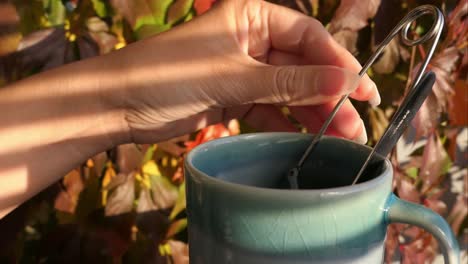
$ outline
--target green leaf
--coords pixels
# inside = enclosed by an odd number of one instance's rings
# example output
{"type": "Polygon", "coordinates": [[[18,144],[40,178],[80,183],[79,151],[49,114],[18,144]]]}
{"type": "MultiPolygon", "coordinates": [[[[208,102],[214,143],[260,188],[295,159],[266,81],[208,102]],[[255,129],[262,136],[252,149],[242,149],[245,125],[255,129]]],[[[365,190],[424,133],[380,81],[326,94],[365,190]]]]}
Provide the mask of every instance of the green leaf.
{"type": "Polygon", "coordinates": [[[445,175],[449,171],[452,166],[453,163],[451,159],[450,160],[450,156],[447,155],[443,161],[441,167],[441,172],[440,170],[441,175],[445,175]]]}
{"type": "Polygon", "coordinates": [[[187,227],[187,218],[182,218],[184,219],[180,219],[174,222],[170,225],[166,234],[166,239],[170,239],[171,238],[183,230],[187,227]]]}
{"type": "Polygon", "coordinates": [[[192,11],[190,11],[184,19],[184,22],[187,22],[191,20],[195,15],[196,14],[192,11]]]}
{"type": "Polygon", "coordinates": [[[185,210],[186,206],[186,199],[185,186],[185,182],[183,182],[179,187],[178,193],[178,197],[174,207],[173,208],[170,214],[169,219],[172,220],[182,211],[185,210]]]}
{"type": "Polygon", "coordinates": [[[170,7],[168,11],[167,19],[167,23],[171,25],[173,25],[180,21],[182,21],[189,13],[193,5],[194,0],[176,0],[170,7]]]}
{"type": "Polygon", "coordinates": [[[64,6],[61,0],[51,0],[48,2],[49,4],[46,8],[48,15],[48,20],[51,26],[55,26],[64,24],[65,19],[66,15],[66,11],[64,6]]]}
{"type": "Polygon", "coordinates": [[[150,0],[151,4],[150,4],[155,25],[161,25],[166,24],[166,17],[168,9],[174,0],[150,0]]]}
{"type": "Polygon", "coordinates": [[[167,24],[161,25],[152,25],[146,24],[148,25],[143,25],[138,28],[135,32],[137,39],[144,39],[151,36],[155,35],[168,30],[172,27],[171,26],[167,24]]]}
{"type": "Polygon", "coordinates": [[[143,159],[142,164],[146,164],[148,161],[152,159],[155,151],[157,147],[157,146],[153,144],[154,145],[149,146],[145,154],[144,155],[143,159]]]}
{"type": "Polygon", "coordinates": [[[417,180],[418,176],[418,168],[416,167],[410,167],[405,170],[406,175],[415,180],[417,180]]]}
{"type": "Polygon", "coordinates": [[[99,17],[106,17],[108,12],[107,13],[107,8],[105,3],[101,0],[91,0],[93,5],[93,7],[96,13],[99,17]]]}

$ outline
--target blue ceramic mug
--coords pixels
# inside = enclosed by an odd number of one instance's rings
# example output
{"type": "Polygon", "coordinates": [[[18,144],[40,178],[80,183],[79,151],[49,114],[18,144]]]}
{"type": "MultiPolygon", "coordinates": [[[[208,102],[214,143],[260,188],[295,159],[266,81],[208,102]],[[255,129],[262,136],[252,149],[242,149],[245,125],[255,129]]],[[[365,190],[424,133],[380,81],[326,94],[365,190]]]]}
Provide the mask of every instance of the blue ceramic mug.
{"type": "Polygon", "coordinates": [[[190,260],[194,264],[225,263],[255,264],[298,263],[382,263],[387,225],[394,222],[414,224],[423,228],[435,236],[442,248],[446,263],[459,264],[459,247],[449,226],[441,216],[422,206],[400,200],[392,192],[392,165],[386,158],[376,157],[358,185],[350,186],[361,165],[371,149],[347,140],[329,137],[323,138],[304,165],[299,180],[300,190],[290,190],[287,180],[287,172],[297,161],[311,140],[311,135],[292,133],[258,133],[218,139],[199,146],[190,152],[185,162],[190,260]]]}

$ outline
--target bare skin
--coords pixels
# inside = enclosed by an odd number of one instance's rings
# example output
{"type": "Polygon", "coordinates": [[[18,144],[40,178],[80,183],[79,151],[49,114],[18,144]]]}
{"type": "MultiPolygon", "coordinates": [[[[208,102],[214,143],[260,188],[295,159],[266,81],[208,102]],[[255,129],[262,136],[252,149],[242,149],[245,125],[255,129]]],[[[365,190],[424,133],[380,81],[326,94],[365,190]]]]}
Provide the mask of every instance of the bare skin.
{"type": "MultiPolygon", "coordinates": [[[[228,0],[220,3],[204,15],[165,33],[128,46],[110,54],[82,61],[42,73],[0,89],[0,187],[0,217],[59,179],[69,171],[95,154],[124,143],[153,143],[198,130],[207,125],[239,117],[259,129],[267,131],[295,131],[293,127],[278,109],[278,105],[288,105],[294,117],[312,132],[316,132],[342,95],[350,91],[353,99],[366,100],[378,105],[380,99],[375,85],[367,76],[359,80],[357,73],[361,67],[354,57],[337,44],[318,21],[288,9],[260,1],[228,0]]],[[[347,102],[338,113],[328,133],[365,143],[367,139],[362,121],[351,103],[347,102]]]]}

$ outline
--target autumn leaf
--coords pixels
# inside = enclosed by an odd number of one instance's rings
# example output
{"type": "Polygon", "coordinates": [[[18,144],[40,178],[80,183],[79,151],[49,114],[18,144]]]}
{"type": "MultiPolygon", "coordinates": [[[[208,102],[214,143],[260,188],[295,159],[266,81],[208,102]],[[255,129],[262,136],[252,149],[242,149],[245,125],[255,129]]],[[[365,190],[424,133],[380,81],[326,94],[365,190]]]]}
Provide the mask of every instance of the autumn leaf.
{"type": "Polygon", "coordinates": [[[99,17],[103,17],[107,16],[107,8],[106,3],[102,0],[91,0],[94,9],[96,13],[99,17]]]}
{"type": "Polygon", "coordinates": [[[104,54],[108,53],[113,50],[116,45],[118,41],[117,37],[110,33],[109,32],[109,27],[104,21],[97,17],[91,17],[86,22],[89,33],[92,38],[96,43],[99,47],[99,53],[104,54]]]}
{"type": "Polygon", "coordinates": [[[414,183],[404,177],[401,177],[398,182],[398,194],[401,199],[419,204],[420,202],[420,196],[421,196],[414,183]]]}
{"type": "Polygon", "coordinates": [[[177,200],[169,216],[169,219],[172,220],[181,212],[186,209],[186,199],[185,186],[185,182],[183,182],[179,187],[178,193],[177,200]]]}
{"type": "Polygon", "coordinates": [[[465,190],[464,194],[459,194],[456,199],[456,201],[451,210],[447,219],[448,221],[451,225],[452,229],[455,234],[459,234],[463,232],[462,226],[463,222],[467,221],[468,213],[468,207],[466,193],[466,187],[468,183],[466,181],[467,177],[465,177],[465,190]]]}
{"type": "Polygon", "coordinates": [[[146,188],[142,188],[140,192],[140,195],[138,199],[138,202],[136,210],[139,213],[154,211],[158,209],[156,205],[154,204],[152,199],[151,197],[150,190],[146,188]]]}
{"type": "Polygon", "coordinates": [[[111,162],[110,161],[107,163],[107,167],[102,178],[101,184],[102,188],[102,205],[106,207],[109,190],[110,189],[109,186],[112,180],[116,177],[116,173],[111,162]]]}
{"type": "Polygon", "coordinates": [[[166,178],[162,175],[154,161],[150,160],[143,166],[142,170],[143,174],[148,175],[151,182],[151,189],[154,205],[159,209],[164,209],[169,208],[173,206],[177,198],[178,192],[177,188],[166,178]]]}
{"type": "Polygon", "coordinates": [[[200,15],[204,13],[209,10],[216,0],[195,0],[194,3],[194,9],[196,10],[196,14],[199,15],[200,15]]]}
{"type": "Polygon", "coordinates": [[[129,22],[136,34],[138,38],[142,39],[167,30],[172,26],[166,22],[166,13],[173,0],[136,0],[132,1],[128,0],[112,0],[111,2],[115,9],[126,18],[125,19],[129,22]]]}
{"type": "Polygon", "coordinates": [[[367,21],[375,15],[380,4],[380,0],[342,0],[329,25],[329,31],[332,35],[342,46],[347,48],[350,52],[354,53],[356,51],[357,31],[365,27],[368,23],[367,21]]]}
{"type": "Polygon", "coordinates": [[[466,81],[462,79],[455,80],[454,88],[454,92],[449,101],[449,113],[450,121],[451,125],[458,126],[468,126],[468,93],[466,85],[466,81]]]}
{"type": "Polygon", "coordinates": [[[142,160],[143,159],[143,155],[140,150],[139,150],[135,144],[125,144],[117,147],[117,165],[119,169],[119,172],[124,173],[124,174],[129,173],[139,168],[142,160]]]}
{"type": "Polygon", "coordinates": [[[175,0],[173,4],[170,7],[168,11],[167,18],[167,23],[172,25],[184,19],[188,14],[192,7],[194,0],[175,0]]]}
{"type": "MultiPolygon", "coordinates": [[[[448,36],[447,43],[454,46],[463,46],[464,42],[466,46],[466,41],[468,33],[468,25],[466,17],[468,13],[468,6],[465,1],[458,1],[458,3],[454,10],[450,14],[447,20],[448,24],[447,26],[448,30],[448,36]]],[[[465,51],[466,53],[466,48],[465,51]]]]}
{"type": "Polygon", "coordinates": [[[429,233],[424,232],[420,238],[415,240],[410,243],[404,245],[400,245],[400,249],[402,256],[402,264],[431,263],[435,256],[437,247],[437,242],[432,237],[429,233]]]}
{"type": "Polygon", "coordinates": [[[450,159],[442,144],[438,135],[434,133],[428,137],[428,141],[424,149],[421,167],[420,170],[419,177],[422,181],[423,185],[422,190],[424,192],[430,189],[434,184],[438,182],[439,178],[447,172],[447,163],[451,163],[450,159]]]}
{"type": "Polygon", "coordinates": [[[55,200],[54,207],[56,209],[59,211],[66,212],[72,214],[75,212],[76,207],[78,203],[79,196],[84,187],[84,183],[79,171],[75,169],[70,172],[63,178],[62,183],[63,188],[56,198],[55,200]]]}
{"type": "MultiPolygon", "coordinates": [[[[397,37],[390,42],[383,52],[383,53],[379,59],[372,65],[373,71],[374,69],[377,73],[384,74],[388,74],[392,73],[395,69],[399,62],[400,57],[400,53],[399,38],[397,37]]],[[[374,46],[373,50],[375,51],[378,48],[374,46]]]]}
{"type": "MultiPolygon", "coordinates": [[[[444,50],[435,56],[432,62],[428,65],[428,69],[432,70],[436,75],[436,80],[431,93],[423,104],[413,120],[413,123],[416,128],[417,137],[427,135],[431,130],[435,128],[438,123],[441,112],[446,111],[449,98],[453,95],[454,92],[452,88],[454,81],[454,77],[453,72],[456,68],[457,62],[460,56],[457,49],[453,47],[444,50]]],[[[419,69],[421,64],[418,64],[415,68],[412,73],[414,79],[416,74],[419,69]]]]}
{"type": "Polygon", "coordinates": [[[389,122],[383,110],[378,107],[374,108],[369,108],[368,110],[369,116],[369,120],[372,130],[371,128],[372,134],[372,139],[376,142],[379,140],[388,126],[389,122]]]}
{"type": "Polygon", "coordinates": [[[122,178],[126,180],[121,184],[112,189],[105,209],[105,216],[113,216],[122,214],[130,212],[133,208],[134,196],[134,188],[135,190],[134,181],[134,173],[125,174],[119,173],[112,181],[122,181],[122,178]]]}
{"type": "Polygon", "coordinates": [[[13,4],[5,2],[0,3],[0,56],[3,56],[16,50],[20,42],[21,38],[21,34],[19,31],[19,17],[13,4]]]}
{"type": "Polygon", "coordinates": [[[447,204],[439,199],[428,198],[424,200],[424,205],[432,210],[437,213],[441,215],[443,215],[447,213],[447,204]]]}
{"type": "Polygon", "coordinates": [[[449,97],[453,95],[453,91],[452,87],[454,82],[454,78],[453,73],[456,68],[460,55],[458,51],[455,47],[450,47],[437,54],[434,59],[430,65],[429,69],[435,73],[437,78],[433,88],[433,92],[437,99],[438,104],[441,111],[445,111],[449,97]]]}
{"type": "Polygon", "coordinates": [[[205,128],[198,132],[196,137],[194,141],[188,141],[184,144],[187,146],[187,152],[199,145],[205,142],[218,138],[235,135],[239,133],[239,124],[237,120],[233,120],[228,123],[228,128],[223,124],[217,124],[209,126],[205,128]]]}

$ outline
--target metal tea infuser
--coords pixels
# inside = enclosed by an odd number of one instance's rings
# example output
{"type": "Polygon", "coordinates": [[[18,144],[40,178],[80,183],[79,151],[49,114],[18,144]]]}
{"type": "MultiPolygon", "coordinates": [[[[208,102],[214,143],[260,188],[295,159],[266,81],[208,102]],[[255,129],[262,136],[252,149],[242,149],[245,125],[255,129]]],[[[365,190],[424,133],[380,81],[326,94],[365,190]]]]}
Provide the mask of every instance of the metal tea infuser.
{"type": "MultiPolygon", "coordinates": [[[[434,6],[430,5],[422,5],[409,12],[393,29],[378,47],[374,53],[365,64],[359,73],[359,77],[363,76],[393,38],[401,31],[401,39],[404,44],[410,46],[421,44],[433,38],[432,44],[412,84],[406,97],[392,118],[386,131],[369,154],[360,170],[354,179],[352,185],[356,184],[376,152],[385,157],[389,153],[430,92],[435,81],[435,76],[432,72],[423,74],[434,52],[442,31],[444,23],[444,18],[442,12],[434,6]],[[412,23],[422,16],[428,14],[432,15],[434,19],[431,29],[424,35],[416,39],[409,39],[408,32],[412,23]]],[[[348,98],[350,94],[350,92],[342,97],[336,105],[333,110],[301,157],[297,164],[288,173],[288,179],[292,189],[298,189],[298,176],[305,161],[323,136],[331,122],[340,108],[348,98]]]]}

